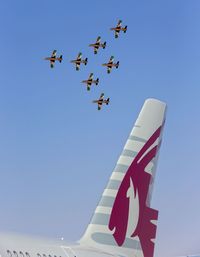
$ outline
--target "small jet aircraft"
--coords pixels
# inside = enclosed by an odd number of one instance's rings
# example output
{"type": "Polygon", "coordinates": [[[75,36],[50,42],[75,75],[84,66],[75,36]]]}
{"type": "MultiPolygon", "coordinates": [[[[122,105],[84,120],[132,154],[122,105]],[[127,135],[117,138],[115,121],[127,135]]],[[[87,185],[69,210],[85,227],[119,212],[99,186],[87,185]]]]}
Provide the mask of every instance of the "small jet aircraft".
{"type": "Polygon", "coordinates": [[[104,93],[102,93],[99,98],[98,100],[94,100],[93,103],[97,103],[98,105],[98,110],[101,110],[101,108],[104,102],[107,106],[109,104],[110,100],[110,98],[104,99],[104,93]]]}
{"type": "Polygon", "coordinates": [[[121,26],[122,22],[122,20],[119,20],[117,26],[113,28],[109,29],[113,31],[114,29],[115,33],[115,38],[118,38],[120,30],[121,32],[122,30],[125,34],[127,30],[127,26],[123,27],[121,26]]]}
{"type": "Polygon", "coordinates": [[[87,80],[83,80],[82,83],[85,83],[87,86],[87,90],[89,91],[92,84],[94,84],[98,85],[99,81],[99,78],[98,78],[95,80],[93,80],[93,73],[90,73],[89,78],[87,80]]]}
{"type": "Polygon", "coordinates": [[[99,48],[102,47],[104,50],[106,46],[106,41],[103,43],[101,43],[101,37],[99,37],[101,36],[97,37],[96,43],[90,44],[89,47],[93,47],[94,49],[94,54],[97,54],[99,48]]]}
{"type": "Polygon", "coordinates": [[[76,70],[79,70],[80,68],[80,64],[82,63],[86,65],[87,65],[88,59],[89,58],[85,58],[83,61],[82,57],[82,53],[79,53],[76,59],[77,60],[72,60],[71,63],[74,63],[76,66],[76,70]]]}
{"type": "Polygon", "coordinates": [[[119,62],[118,60],[115,64],[113,61],[114,61],[114,56],[111,56],[109,62],[107,63],[102,64],[102,66],[106,66],[107,68],[107,73],[109,74],[110,73],[112,68],[114,67],[118,68],[119,66],[119,62]]]}
{"type": "Polygon", "coordinates": [[[55,49],[52,53],[51,57],[47,57],[44,59],[50,61],[50,67],[53,68],[55,63],[55,61],[59,61],[61,64],[63,57],[62,59],[62,55],[59,56],[61,57],[56,57],[56,55],[57,51],[55,49]]]}

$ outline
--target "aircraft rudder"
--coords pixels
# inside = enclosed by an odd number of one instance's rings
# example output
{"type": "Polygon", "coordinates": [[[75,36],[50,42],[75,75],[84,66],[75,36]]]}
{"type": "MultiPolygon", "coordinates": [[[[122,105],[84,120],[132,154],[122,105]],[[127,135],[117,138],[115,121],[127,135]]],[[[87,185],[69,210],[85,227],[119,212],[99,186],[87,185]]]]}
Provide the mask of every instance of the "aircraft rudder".
{"type": "Polygon", "coordinates": [[[112,253],[129,257],[153,257],[154,243],[156,232],[158,215],[158,211],[151,208],[150,206],[155,174],[165,118],[166,112],[166,103],[158,100],[150,98],[145,101],[137,119],[114,169],[91,221],[85,233],[80,242],[112,253]]]}

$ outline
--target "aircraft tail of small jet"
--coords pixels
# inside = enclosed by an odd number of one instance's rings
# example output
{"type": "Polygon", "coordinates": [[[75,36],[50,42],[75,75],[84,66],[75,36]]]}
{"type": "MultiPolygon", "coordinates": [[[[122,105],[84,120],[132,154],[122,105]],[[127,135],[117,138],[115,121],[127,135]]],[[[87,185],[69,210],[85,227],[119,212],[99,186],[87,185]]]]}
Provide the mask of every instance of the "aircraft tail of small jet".
{"type": "Polygon", "coordinates": [[[95,84],[98,85],[99,83],[99,78],[97,78],[95,84]]]}
{"type": "Polygon", "coordinates": [[[106,105],[108,105],[110,101],[110,98],[107,98],[106,101],[106,105]]]}
{"type": "Polygon", "coordinates": [[[91,247],[117,256],[134,257],[153,257],[156,233],[158,215],[158,211],[150,207],[150,205],[158,157],[162,136],[163,129],[165,121],[166,105],[165,103],[155,99],[147,99],[144,104],[142,109],[130,134],[123,150],[112,173],[108,183],[87,229],[80,242],[83,246],[91,247]]]}
{"type": "Polygon", "coordinates": [[[88,58],[85,58],[84,64],[87,65],[88,61],[88,58]]]}
{"type": "Polygon", "coordinates": [[[119,60],[116,64],[116,68],[120,67],[119,66],[119,60]]]}
{"type": "Polygon", "coordinates": [[[63,55],[60,55],[59,60],[60,58],[59,62],[61,63],[63,59],[63,55]]]}
{"type": "Polygon", "coordinates": [[[107,42],[106,44],[106,40],[103,44],[103,49],[105,49],[107,42]]]}
{"type": "Polygon", "coordinates": [[[127,26],[125,26],[124,28],[124,32],[125,34],[127,30],[127,26]]]}

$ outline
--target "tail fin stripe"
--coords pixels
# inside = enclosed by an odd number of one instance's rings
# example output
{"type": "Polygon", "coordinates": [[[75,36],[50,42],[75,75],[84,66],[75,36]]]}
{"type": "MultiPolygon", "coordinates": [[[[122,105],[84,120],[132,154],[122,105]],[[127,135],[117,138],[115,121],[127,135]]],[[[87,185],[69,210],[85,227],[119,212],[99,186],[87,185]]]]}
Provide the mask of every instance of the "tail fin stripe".
{"type": "Polygon", "coordinates": [[[99,206],[110,207],[112,207],[114,203],[115,197],[106,196],[102,196],[101,201],[100,200],[99,206]]]}
{"type": "Polygon", "coordinates": [[[95,209],[95,213],[112,214],[111,213],[112,208],[110,207],[97,206],[96,211],[95,209]]]}
{"type": "Polygon", "coordinates": [[[99,213],[95,213],[91,221],[91,224],[103,225],[107,225],[109,221],[110,215],[108,214],[99,213]]]}
{"type": "Polygon", "coordinates": [[[118,161],[117,164],[122,164],[127,166],[128,167],[129,167],[133,160],[133,158],[126,156],[120,156],[118,161]]]}
{"type": "Polygon", "coordinates": [[[126,165],[121,164],[117,164],[114,170],[114,172],[125,173],[126,173],[126,172],[128,168],[128,166],[126,165]]]}
{"type": "MultiPolygon", "coordinates": [[[[92,234],[92,239],[97,242],[100,243],[108,245],[117,246],[117,245],[112,235],[104,233],[96,233],[92,234]]],[[[125,238],[127,239],[125,241],[123,247],[126,248],[134,249],[141,250],[141,247],[139,247],[139,249],[138,248],[138,243],[140,242],[134,239],[125,238]]]]}
{"type": "Polygon", "coordinates": [[[142,138],[136,136],[130,135],[128,139],[131,140],[138,142],[146,143],[148,141],[146,139],[142,138]]]}
{"type": "Polygon", "coordinates": [[[120,172],[113,172],[110,179],[113,180],[117,180],[122,181],[124,176],[124,174],[120,172]]]}
{"type": "Polygon", "coordinates": [[[109,180],[109,182],[107,186],[107,189],[117,189],[118,190],[121,183],[121,181],[115,180],[109,180]]]}
{"type": "Polygon", "coordinates": [[[139,152],[144,145],[146,143],[140,142],[142,141],[137,141],[137,142],[133,140],[128,139],[126,144],[124,148],[125,149],[134,151],[139,152]]]}
{"type": "Polygon", "coordinates": [[[129,157],[133,157],[132,158],[136,156],[138,153],[138,152],[127,149],[124,149],[121,155],[127,157],[125,156],[129,157]]]}
{"type": "Polygon", "coordinates": [[[107,196],[116,197],[118,191],[117,190],[109,189],[105,189],[103,193],[104,196],[107,196]]]}

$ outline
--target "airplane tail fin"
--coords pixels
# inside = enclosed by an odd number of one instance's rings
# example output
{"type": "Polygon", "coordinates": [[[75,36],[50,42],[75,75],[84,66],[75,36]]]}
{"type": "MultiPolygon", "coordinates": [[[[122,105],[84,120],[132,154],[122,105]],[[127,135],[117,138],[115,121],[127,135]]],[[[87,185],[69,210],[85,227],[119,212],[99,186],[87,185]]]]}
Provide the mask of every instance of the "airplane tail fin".
{"type": "Polygon", "coordinates": [[[110,101],[110,98],[107,98],[106,103],[106,105],[108,105],[110,101]]]}
{"type": "Polygon", "coordinates": [[[64,56],[60,55],[60,59],[59,62],[61,63],[63,59],[63,57],[64,56]]]}
{"type": "Polygon", "coordinates": [[[100,84],[99,83],[99,78],[97,78],[96,81],[96,85],[100,84]]]}
{"type": "Polygon", "coordinates": [[[119,66],[119,60],[116,65],[116,68],[120,67],[119,66]]]}
{"type": "Polygon", "coordinates": [[[151,208],[150,205],[159,151],[165,119],[166,108],[166,104],[156,99],[147,99],[144,104],[142,109],[130,134],[123,150],[113,171],[106,188],[91,220],[80,242],[84,246],[92,247],[118,256],[133,257],[153,257],[158,215],[158,211],[151,208]]]}
{"type": "Polygon", "coordinates": [[[85,64],[86,66],[88,62],[88,58],[85,58],[85,64]]]}
{"type": "Polygon", "coordinates": [[[105,49],[106,45],[106,40],[103,44],[103,49],[105,49]]]}
{"type": "Polygon", "coordinates": [[[127,26],[125,26],[124,28],[124,32],[125,34],[127,30],[127,26]]]}

